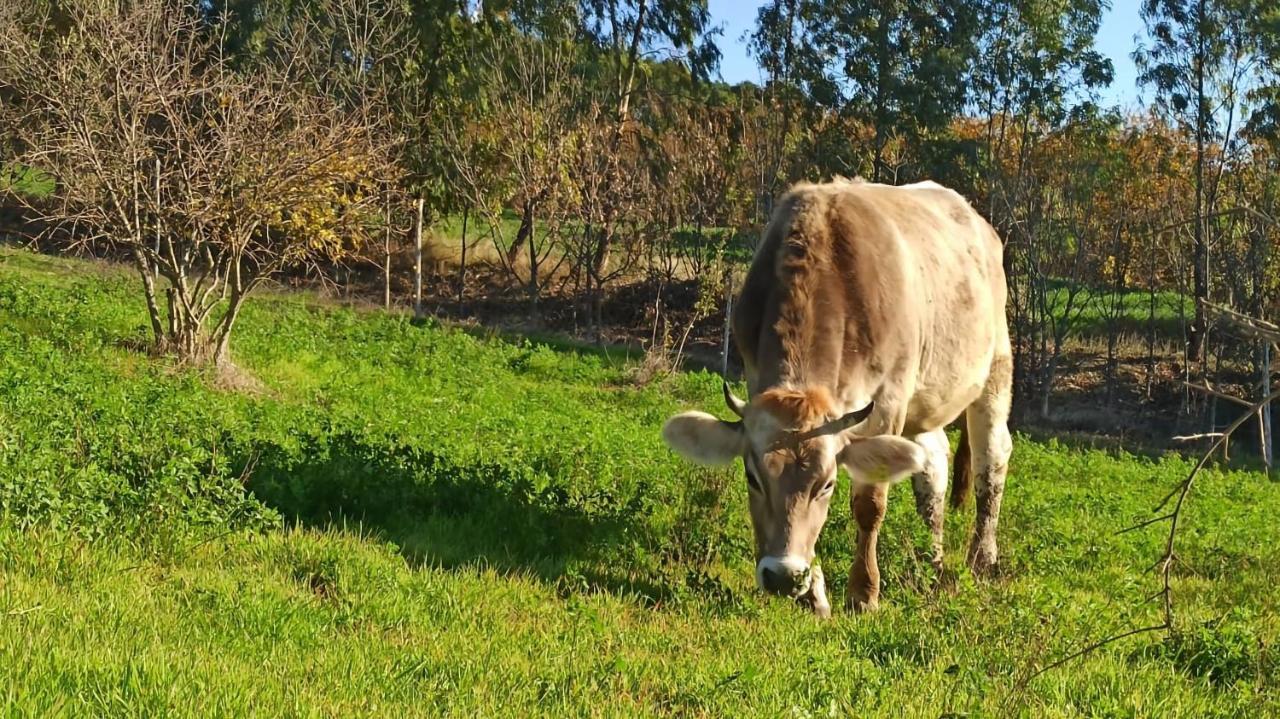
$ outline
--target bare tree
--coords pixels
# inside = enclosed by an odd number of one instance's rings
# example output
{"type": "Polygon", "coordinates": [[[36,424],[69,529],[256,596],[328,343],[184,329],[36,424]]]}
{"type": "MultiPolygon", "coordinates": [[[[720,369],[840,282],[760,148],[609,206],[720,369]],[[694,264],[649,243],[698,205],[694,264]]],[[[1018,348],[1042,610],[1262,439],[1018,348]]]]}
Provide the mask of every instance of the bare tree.
{"type": "Polygon", "coordinates": [[[578,128],[574,143],[575,154],[570,166],[573,192],[572,213],[573,231],[566,234],[564,246],[575,272],[585,283],[589,329],[597,338],[602,330],[605,286],[635,271],[656,236],[669,236],[675,228],[670,214],[662,211],[664,189],[655,185],[652,162],[657,159],[647,155],[649,150],[661,154],[651,138],[643,138],[633,130],[622,144],[616,144],[615,132],[601,105],[593,103],[578,128]],[[610,226],[610,260],[600,263],[600,228],[610,226]]]}
{"type": "Polygon", "coordinates": [[[16,98],[4,118],[24,148],[19,161],[50,173],[57,181],[52,209],[43,210],[53,225],[73,229],[74,239],[128,253],[142,282],[156,348],[192,362],[229,363],[229,338],[246,296],[287,266],[317,267],[317,261],[337,259],[359,242],[378,213],[379,183],[389,177],[385,140],[380,140],[360,107],[344,107],[309,88],[303,77],[315,77],[298,31],[283,39],[271,62],[253,67],[251,76],[235,70],[224,53],[217,22],[202,16],[198,7],[179,0],[144,0],[123,4],[69,0],[65,34],[38,14],[0,27],[0,86],[16,98]]]}
{"type": "Polygon", "coordinates": [[[546,280],[554,270],[548,263],[560,264],[556,257],[569,190],[569,163],[573,150],[580,80],[574,77],[574,48],[567,42],[508,33],[475,50],[470,60],[480,78],[481,93],[476,104],[484,109],[481,117],[456,116],[443,124],[447,142],[453,149],[455,188],[475,219],[484,222],[503,268],[516,280],[526,285],[531,309],[534,315],[546,280]],[[502,224],[502,192],[523,200],[521,229],[513,239],[504,237],[502,224]]]}

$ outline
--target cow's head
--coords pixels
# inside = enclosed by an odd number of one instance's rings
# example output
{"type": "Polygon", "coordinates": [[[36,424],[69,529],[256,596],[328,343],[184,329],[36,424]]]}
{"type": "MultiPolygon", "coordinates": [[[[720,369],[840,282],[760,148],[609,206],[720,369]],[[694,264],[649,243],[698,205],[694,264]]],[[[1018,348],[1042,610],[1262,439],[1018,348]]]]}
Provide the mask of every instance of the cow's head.
{"type": "Polygon", "coordinates": [[[663,437],[669,446],[684,457],[700,464],[725,465],[738,456],[743,459],[756,544],[757,580],[763,590],[808,601],[820,614],[828,610],[821,572],[812,566],[817,539],[826,519],[837,476],[837,466],[845,466],[855,484],[895,482],[922,469],[925,455],[919,445],[896,436],[858,436],[853,429],[871,413],[872,405],[840,416],[825,388],[811,388],[803,390],[774,389],[762,393],[748,403],[736,398],[725,384],[725,400],[740,421],[724,421],[703,412],[686,412],[670,418],[663,427],[663,437]]]}

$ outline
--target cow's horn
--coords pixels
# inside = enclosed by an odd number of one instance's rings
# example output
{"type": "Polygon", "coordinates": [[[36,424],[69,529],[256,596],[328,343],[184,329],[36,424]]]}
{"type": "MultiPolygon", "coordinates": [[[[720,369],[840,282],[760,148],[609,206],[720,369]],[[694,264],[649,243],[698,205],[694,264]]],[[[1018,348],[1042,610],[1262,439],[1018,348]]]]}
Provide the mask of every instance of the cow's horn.
{"type": "Polygon", "coordinates": [[[874,402],[870,402],[865,407],[848,413],[841,417],[804,432],[794,432],[784,433],[784,437],[776,443],[775,447],[794,446],[800,442],[820,436],[840,433],[855,426],[867,418],[873,410],[874,402]]]}
{"type": "Polygon", "coordinates": [[[873,410],[874,406],[874,402],[869,402],[866,406],[860,409],[852,411],[837,419],[830,422],[822,427],[820,431],[821,434],[833,434],[842,432],[855,426],[867,418],[873,410]]]}
{"type": "Polygon", "coordinates": [[[723,391],[725,400],[728,407],[733,412],[739,417],[743,417],[747,403],[735,396],[726,379],[723,383],[723,391]]]}

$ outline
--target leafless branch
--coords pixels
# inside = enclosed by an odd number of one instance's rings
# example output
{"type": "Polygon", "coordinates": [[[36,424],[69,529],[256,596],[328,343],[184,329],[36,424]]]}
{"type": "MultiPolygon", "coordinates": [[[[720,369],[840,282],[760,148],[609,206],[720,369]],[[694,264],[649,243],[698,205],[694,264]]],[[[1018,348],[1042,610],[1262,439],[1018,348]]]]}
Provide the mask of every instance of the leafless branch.
{"type": "Polygon", "coordinates": [[[1099,640],[1050,663],[1032,673],[1021,683],[1023,687],[1033,679],[1047,672],[1114,642],[1137,635],[1159,631],[1172,632],[1176,621],[1172,582],[1172,569],[1177,560],[1175,551],[1177,535],[1186,501],[1197,477],[1223,443],[1247,421],[1253,418],[1260,409],[1280,397],[1280,390],[1275,390],[1262,399],[1254,403],[1221,433],[1215,433],[1215,441],[1204,453],[1185,479],[1181,482],[1155,507],[1154,512],[1161,512],[1176,496],[1176,502],[1170,511],[1120,531],[1121,534],[1164,521],[1169,522],[1164,551],[1155,564],[1161,575],[1161,588],[1145,601],[1150,601],[1158,598],[1162,600],[1162,621],[1158,624],[1133,629],[1099,640]]]}

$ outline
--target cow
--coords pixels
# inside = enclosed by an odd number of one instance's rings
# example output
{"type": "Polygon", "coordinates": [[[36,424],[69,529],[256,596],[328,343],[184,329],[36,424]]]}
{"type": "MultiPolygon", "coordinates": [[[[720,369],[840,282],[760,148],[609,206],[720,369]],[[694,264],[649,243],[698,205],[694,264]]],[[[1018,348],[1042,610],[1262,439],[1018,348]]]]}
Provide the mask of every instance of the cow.
{"type": "Polygon", "coordinates": [[[822,617],[831,615],[823,572],[814,562],[816,541],[825,522],[840,465],[849,472],[857,545],[845,596],[845,607],[855,612],[877,609],[880,591],[876,548],[890,484],[911,476],[917,510],[931,532],[931,563],[941,572],[949,442],[944,428],[964,416],[951,496],[954,507],[963,501],[970,483],[976,484],[976,521],[966,560],[976,575],[990,575],[998,561],[996,531],[1012,444],[1007,425],[1011,399],[1012,357],[1005,311],[1007,290],[999,236],[959,193],[932,182],[895,186],[838,178],[827,183],[795,185],[778,201],[731,314],[733,335],[744,364],[749,400],[738,399],[724,383],[724,399],[738,419],[727,422],[695,410],[671,417],[663,426],[664,441],[681,456],[704,465],[724,465],[743,458],[755,544],[757,584],[767,592],[794,598],[822,617]]]}

